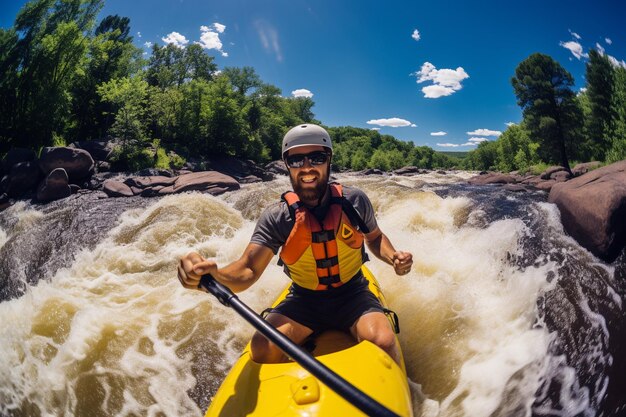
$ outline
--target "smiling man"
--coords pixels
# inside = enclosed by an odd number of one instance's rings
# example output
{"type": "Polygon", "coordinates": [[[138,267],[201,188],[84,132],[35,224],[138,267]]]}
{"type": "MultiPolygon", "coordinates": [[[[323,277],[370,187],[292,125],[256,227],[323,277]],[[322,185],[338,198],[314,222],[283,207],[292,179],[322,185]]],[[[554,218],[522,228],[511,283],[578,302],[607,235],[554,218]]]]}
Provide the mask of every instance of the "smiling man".
{"type": "MultiPolygon", "coordinates": [[[[399,354],[393,331],[378,300],[368,289],[367,280],[362,276],[361,267],[367,259],[364,243],[375,256],[393,266],[396,274],[405,275],[411,270],[412,254],[396,250],[378,226],[370,200],[361,190],[329,182],[332,153],[332,143],[328,132],[318,125],[303,124],[290,129],[282,141],[283,159],[288,168],[293,190],[283,194],[281,201],[269,207],[262,213],[250,241],[241,258],[222,268],[194,252],[188,254],[179,261],[178,276],[184,288],[197,289],[202,275],[209,274],[235,292],[246,290],[259,278],[273,257],[280,249],[279,262],[293,282],[288,296],[267,315],[266,320],[296,343],[301,343],[312,333],[332,329],[350,332],[358,341],[367,340],[377,345],[399,363],[399,354]]],[[[252,337],[251,350],[253,361],[267,363],[282,362],[285,354],[258,332],[252,337]]]]}

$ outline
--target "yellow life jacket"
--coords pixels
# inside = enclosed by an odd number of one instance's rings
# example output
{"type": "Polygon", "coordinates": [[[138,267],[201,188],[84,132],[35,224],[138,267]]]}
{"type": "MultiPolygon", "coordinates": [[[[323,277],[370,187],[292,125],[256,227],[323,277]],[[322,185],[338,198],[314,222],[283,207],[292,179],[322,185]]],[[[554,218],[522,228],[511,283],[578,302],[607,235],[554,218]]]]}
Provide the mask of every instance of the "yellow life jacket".
{"type": "Polygon", "coordinates": [[[309,290],[324,290],[343,285],[359,273],[362,265],[367,259],[364,248],[364,233],[370,232],[354,207],[344,198],[341,185],[333,183],[329,185],[331,192],[330,206],[324,219],[321,223],[301,202],[296,193],[290,192],[283,194],[282,198],[288,205],[295,223],[286,242],[281,250],[279,263],[285,265],[285,273],[298,285],[309,290]]]}

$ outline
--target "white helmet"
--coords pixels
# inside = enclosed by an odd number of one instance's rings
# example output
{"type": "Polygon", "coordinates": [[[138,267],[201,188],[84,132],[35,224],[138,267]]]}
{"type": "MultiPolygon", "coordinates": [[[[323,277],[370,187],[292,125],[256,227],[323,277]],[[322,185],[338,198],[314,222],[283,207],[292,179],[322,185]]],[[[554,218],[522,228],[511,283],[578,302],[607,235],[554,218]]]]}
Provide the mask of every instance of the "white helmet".
{"type": "Polygon", "coordinates": [[[332,144],[331,139],[327,131],[323,128],[314,124],[301,124],[290,129],[283,138],[282,145],[282,152],[283,158],[290,149],[303,146],[316,145],[322,146],[328,148],[332,152],[332,144]]]}

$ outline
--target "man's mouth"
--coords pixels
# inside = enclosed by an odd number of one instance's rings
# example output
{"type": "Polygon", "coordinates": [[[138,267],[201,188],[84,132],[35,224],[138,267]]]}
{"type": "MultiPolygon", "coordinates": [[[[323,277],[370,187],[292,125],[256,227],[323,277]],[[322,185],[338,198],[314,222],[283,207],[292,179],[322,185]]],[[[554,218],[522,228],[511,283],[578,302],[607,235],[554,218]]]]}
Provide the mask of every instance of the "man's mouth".
{"type": "Polygon", "coordinates": [[[315,182],[315,181],[317,178],[317,176],[313,175],[303,175],[300,177],[300,181],[306,184],[315,182]]]}

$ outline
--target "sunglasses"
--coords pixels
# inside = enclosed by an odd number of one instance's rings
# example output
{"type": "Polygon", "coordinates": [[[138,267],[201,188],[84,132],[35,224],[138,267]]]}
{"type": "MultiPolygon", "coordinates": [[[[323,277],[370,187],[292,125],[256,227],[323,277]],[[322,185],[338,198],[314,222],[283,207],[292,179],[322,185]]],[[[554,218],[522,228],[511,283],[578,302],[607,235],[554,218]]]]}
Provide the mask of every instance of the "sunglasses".
{"type": "Polygon", "coordinates": [[[316,151],[306,154],[300,154],[290,155],[285,158],[286,164],[291,168],[299,168],[303,167],[305,163],[305,158],[309,161],[312,166],[318,166],[323,164],[327,162],[329,156],[327,152],[321,151],[316,151]]]}

